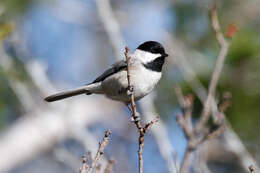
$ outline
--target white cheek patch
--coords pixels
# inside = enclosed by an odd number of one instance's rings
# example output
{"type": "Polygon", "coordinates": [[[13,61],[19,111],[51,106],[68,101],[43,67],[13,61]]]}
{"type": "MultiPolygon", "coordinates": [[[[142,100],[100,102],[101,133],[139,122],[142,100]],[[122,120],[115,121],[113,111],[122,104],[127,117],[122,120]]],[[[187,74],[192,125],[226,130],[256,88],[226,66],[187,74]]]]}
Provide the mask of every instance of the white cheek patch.
{"type": "Polygon", "coordinates": [[[161,56],[160,54],[155,54],[148,52],[137,49],[136,49],[131,56],[135,58],[140,60],[141,62],[145,64],[152,61],[161,56]]]}

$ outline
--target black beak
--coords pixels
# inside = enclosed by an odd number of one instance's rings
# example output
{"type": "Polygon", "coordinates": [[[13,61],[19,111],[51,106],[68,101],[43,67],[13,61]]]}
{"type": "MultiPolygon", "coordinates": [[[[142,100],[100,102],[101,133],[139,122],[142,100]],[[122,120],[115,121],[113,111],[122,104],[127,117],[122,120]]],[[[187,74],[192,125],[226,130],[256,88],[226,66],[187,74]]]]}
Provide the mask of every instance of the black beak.
{"type": "Polygon", "coordinates": [[[169,55],[165,53],[161,56],[166,57],[170,56],[169,55]]]}

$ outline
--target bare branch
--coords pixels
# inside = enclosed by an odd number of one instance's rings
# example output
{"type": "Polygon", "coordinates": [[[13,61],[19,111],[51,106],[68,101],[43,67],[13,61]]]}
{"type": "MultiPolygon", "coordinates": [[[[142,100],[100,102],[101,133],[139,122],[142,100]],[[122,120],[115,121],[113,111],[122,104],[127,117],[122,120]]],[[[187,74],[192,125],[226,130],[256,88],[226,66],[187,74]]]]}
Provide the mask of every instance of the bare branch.
{"type": "Polygon", "coordinates": [[[98,164],[96,168],[96,173],[101,173],[101,164],[98,164]]]}
{"type": "Polygon", "coordinates": [[[139,116],[136,110],[136,105],[134,100],[133,87],[132,85],[131,87],[130,69],[130,62],[129,49],[127,46],[125,49],[125,55],[127,63],[127,73],[128,87],[128,91],[127,91],[131,98],[132,116],[135,124],[139,132],[139,148],[138,152],[139,162],[139,173],[143,173],[143,154],[144,138],[144,134],[142,126],[140,120],[139,116]]]}
{"type": "Polygon", "coordinates": [[[179,103],[182,108],[185,107],[185,102],[181,87],[179,85],[175,85],[177,86],[174,86],[174,90],[177,97],[179,103]]]}
{"type": "Polygon", "coordinates": [[[100,15],[100,20],[101,20],[104,26],[104,28],[109,38],[109,40],[111,44],[115,55],[118,61],[122,59],[122,55],[120,53],[122,49],[125,42],[122,36],[121,37],[120,27],[117,21],[113,12],[113,10],[110,4],[110,1],[108,0],[98,0],[96,1],[99,17],[100,15]]]}
{"type": "Polygon", "coordinates": [[[250,173],[255,173],[255,170],[253,165],[250,165],[249,168],[250,173]]]}
{"type": "Polygon", "coordinates": [[[87,173],[87,170],[89,166],[87,164],[87,157],[86,156],[82,156],[82,165],[79,170],[79,173],[87,173]]]}
{"type": "Polygon", "coordinates": [[[219,21],[217,15],[216,6],[213,6],[213,7],[210,12],[211,13],[211,17],[212,25],[213,29],[215,30],[217,39],[221,47],[219,54],[217,58],[215,67],[213,72],[212,75],[209,87],[207,98],[204,104],[204,108],[200,119],[198,123],[195,128],[197,133],[199,133],[199,132],[207,122],[210,116],[210,115],[212,108],[212,102],[215,95],[216,88],[224,62],[226,56],[228,51],[229,45],[229,44],[225,39],[223,34],[221,31],[219,21]]]}
{"type": "MultiPolygon", "coordinates": [[[[49,80],[45,72],[47,66],[37,61],[33,60],[24,62],[23,64],[34,85],[30,86],[25,82],[21,82],[21,86],[19,80],[9,75],[7,80],[13,81],[15,86],[13,90],[26,95],[21,95],[21,101],[24,102],[25,110],[22,116],[27,118],[22,118],[6,130],[5,134],[1,136],[0,148],[0,152],[3,157],[0,158],[0,172],[7,172],[17,166],[31,159],[40,153],[50,149],[57,143],[64,140],[64,139],[74,137],[76,129],[86,127],[88,125],[104,119],[102,115],[104,111],[108,114],[116,114],[114,109],[110,107],[114,105],[104,106],[104,110],[95,109],[95,106],[99,104],[101,100],[76,99],[75,101],[65,101],[62,105],[58,103],[54,105],[48,105],[40,100],[39,101],[40,96],[55,90],[52,84],[49,80]],[[23,139],[17,146],[17,139],[22,139],[23,139]],[[27,104],[28,99],[32,101],[32,104],[27,104]],[[29,135],[31,138],[24,138],[25,135],[29,135]],[[30,92],[24,92],[23,88],[30,92]],[[68,105],[70,105],[70,111],[68,111],[68,105]],[[41,129],[45,129],[43,134],[41,129]],[[36,92],[40,95],[35,95],[36,92]],[[85,106],[87,103],[88,107],[85,106]]],[[[0,47],[0,54],[3,55],[0,59],[0,66],[5,65],[6,70],[13,68],[14,60],[6,54],[2,47],[0,47]]],[[[84,145],[91,149],[95,140],[86,140],[84,145]]],[[[89,130],[84,128],[84,132],[89,130]]],[[[78,167],[74,167],[77,171],[78,167]]]]}
{"type": "MultiPolygon", "coordinates": [[[[191,122],[192,110],[193,101],[194,99],[192,95],[190,94],[186,96],[183,96],[182,94],[181,90],[178,89],[177,94],[179,94],[180,95],[176,97],[178,97],[182,96],[183,98],[183,102],[182,104],[186,106],[182,107],[183,113],[177,116],[177,121],[181,127],[187,140],[187,145],[183,161],[181,165],[180,172],[183,173],[187,173],[189,169],[190,165],[191,155],[193,151],[197,149],[199,145],[203,143],[205,141],[220,136],[223,132],[225,128],[225,126],[224,121],[218,120],[219,124],[214,124],[214,125],[211,131],[206,125],[202,127],[203,130],[202,130],[197,134],[191,122]]],[[[226,104],[225,101],[219,105],[226,104]]],[[[178,99],[178,100],[182,100],[182,99],[178,99]]]]}
{"type": "Polygon", "coordinates": [[[113,169],[115,162],[114,160],[109,160],[109,161],[104,171],[104,173],[111,173],[113,169]]]}
{"type": "Polygon", "coordinates": [[[209,87],[207,98],[204,104],[204,106],[200,120],[196,123],[194,131],[191,123],[191,119],[193,99],[188,99],[188,96],[184,97],[180,89],[177,88],[176,93],[179,101],[181,106],[182,104],[183,114],[184,118],[180,118],[181,116],[178,117],[178,121],[183,130],[188,142],[183,162],[181,166],[180,173],[187,173],[190,165],[190,161],[191,153],[203,142],[208,139],[212,138],[217,137],[222,133],[224,129],[223,120],[220,115],[223,115],[223,113],[229,105],[226,99],[221,105],[221,112],[219,113],[219,117],[218,124],[215,125],[219,126],[211,131],[207,128],[207,123],[212,112],[212,103],[214,99],[216,88],[219,78],[224,62],[228,49],[229,44],[225,39],[222,32],[221,32],[216,10],[216,5],[211,10],[211,16],[213,29],[215,30],[217,39],[221,47],[221,49],[217,59],[214,71],[213,71],[209,87]]]}
{"type": "MultiPolygon", "coordinates": [[[[199,52],[188,47],[184,44],[182,40],[178,39],[172,35],[166,33],[166,37],[170,48],[174,48],[174,50],[169,48],[170,54],[175,54],[175,58],[177,66],[183,75],[184,79],[202,103],[205,101],[207,96],[207,90],[203,85],[198,78],[193,66],[187,61],[192,60],[186,57],[192,57],[196,56],[195,60],[196,59],[205,59],[206,57],[199,52]]],[[[239,159],[241,165],[246,172],[248,169],[248,165],[252,163],[255,167],[255,171],[256,170],[260,169],[255,159],[245,146],[242,142],[238,135],[234,131],[229,123],[224,119],[226,125],[226,129],[223,134],[223,139],[225,144],[225,148],[229,151],[236,154],[239,159]]],[[[211,104],[212,108],[212,117],[214,122],[217,122],[219,119],[219,111],[215,100],[213,99],[211,104]]],[[[173,64],[175,62],[168,61],[173,64]]],[[[225,116],[223,113],[221,116],[225,116]]]]}
{"type": "Polygon", "coordinates": [[[127,47],[125,47],[125,54],[127,65],[127,72],[128,88],[127,93],[130,97],[130,101],[132,110],[132,115],[134,122],[136,125],[139,131],[142,131],[142,126],[140,121],[139,114],[136,110],[136,106],[134,98],[134,92],[133,94],[134,89],[132,85],[131,85],[130,68],[130,61],[131,57],[129,55],[129,48],[127,47]]]}
{"type": "Polygon", "coordinates": [[[176,88],[175,86],[175,91],[180,105],[181,105],[182,110],[182,114],[178,115],[177,117],[177,121],[181,127],[188,142],[185,153],[183,161],[181,165],[180,170],[181,173],[187,173],[190,165],[190,161],[191,155],[193,151],[197,146],[196,140],[196,136],[193,130],[193,126],[191,122],[192,110],[194,99],[193,95],[190,94],[184,97],[181,89],[178,85],[176,88]]]}
{"type": "Polygon", "coordinates": [[[158,116],[156,117],[151,121],[145,125],[144,129],[144,133],[148,131],[153,124],[159,121],[159,117],[158,116]]]}
{"type": "Polygon", "coordinates": [[[129,55],[129,48],[127,47],[125,47],[125,56],[127,64],[127,72],[128,88],[127,93],[130,97],[131,108],[132,112],[132,117],[137,128],[139,132],[139,148],[138,152],[139,164],[139,173],[143,173],[143,151],[145,135],[151,125],[158,121],[158,119],[157,117],[153,120],[147,124],[143,127],[140,120],[140,116],[136,109],[136,106],[134,98],[134,89],[132,85],[131,84],[130,65],[131,65],[130,61],[131,57],[129,55]]]}
{"type": "Polygon", "coordinates": [[[106,147],[109,142],[109,137],[111,133],[111,131],[107,130],[109,131],[106,131],[105,135],[102,142],[99,143],[99,148],[93,161],[87,173],[92,173],[94,168],[95,168],[99,159],[104,152],[105,147],[106,147]]]}

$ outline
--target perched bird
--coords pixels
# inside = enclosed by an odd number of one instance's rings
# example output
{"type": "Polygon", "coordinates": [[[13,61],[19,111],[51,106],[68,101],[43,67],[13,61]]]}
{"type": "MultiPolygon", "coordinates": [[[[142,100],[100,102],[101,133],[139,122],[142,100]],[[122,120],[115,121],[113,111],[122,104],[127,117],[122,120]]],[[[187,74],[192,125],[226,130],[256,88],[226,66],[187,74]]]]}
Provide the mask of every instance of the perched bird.
{"type": "MultiPolygon", "coordinates": [[[[131,84],[133,87],[133,92],[135,100],[139,100],[151,92],[154,88],[161,78],[162,74],[162,68],[166,58],[169,54],[166,54],[163,46],[159,43],[155,41],[147,41],[140,45],[130,56],[131,57],[130,62],[129,69],[130,67],[131,84]]],[[[74,96],[82,94],[103,94],[109,98],[113,100],[121,101],[127,105],[130,101],[130,97],[127,93],[128,88],[127,71],[127,65],[126,61],[122,60],[114,64],[102,74],[91,83],[78,88],[57,93],[58,94],[51,95],[45,98],[46,102],[51,102],[74,96]]]]}

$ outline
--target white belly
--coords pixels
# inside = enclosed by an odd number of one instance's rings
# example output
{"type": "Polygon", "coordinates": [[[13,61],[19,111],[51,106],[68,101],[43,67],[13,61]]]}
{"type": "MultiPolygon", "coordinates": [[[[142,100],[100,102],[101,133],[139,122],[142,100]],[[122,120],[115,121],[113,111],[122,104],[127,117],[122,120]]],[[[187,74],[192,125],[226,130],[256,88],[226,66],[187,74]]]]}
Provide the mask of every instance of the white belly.
{"type": "MultiPolygon", "coordinates": [[[[142,66],[138,65],[140,66],[132,66],[130,67],[131,83],[133,86],[134,90],[134,94],[135,100],[139,100],[140,99],[152,91],[160,79],[161,77],[161,73],[157,72],[151,71],[142,66]]],[[[127,76],[127,72],[125,71],[121,71],[106,78],[102,83],[102,87],[105,95],[111,99],[125,102],[129,102],[130,100],[126,93],[128,85],[127,76]]]]}

